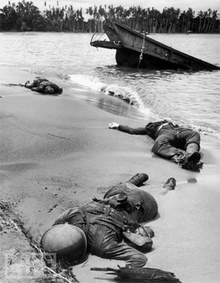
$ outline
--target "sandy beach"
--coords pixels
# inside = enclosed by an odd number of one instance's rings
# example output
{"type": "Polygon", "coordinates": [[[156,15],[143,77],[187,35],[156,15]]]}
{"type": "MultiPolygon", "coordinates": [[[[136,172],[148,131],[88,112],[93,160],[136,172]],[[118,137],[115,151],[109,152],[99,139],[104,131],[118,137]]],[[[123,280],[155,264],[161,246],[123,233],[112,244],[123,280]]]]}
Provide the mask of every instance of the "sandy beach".
{"type": "MultiPolygon", "coordinates": [[[[220,221],[219,215],[220,187],[220,141],[212,137],[202,135],[201,150],[203,154],[204,168],[198,173],[183,170],[173,163],[154,156],[151,152],[153,141],[147,136],[134,136],[108,129],[108,123],[114,121],[125,125],[136,126],[143,125],[147,122],[123,101],[119,102],[123,110],[128,115],[121,116],[105,111],[94,104],[102,103],[103,94],[96,93],[96,103],[90,103],[88,93],[76,92],[75,96],[68,97],[70,90],[63,81],[64,95],[59,97],[38,95],[25,88],[0,85],[0,150],[1,158],[0,171],[1,181],[0,194],[0,282],[30,282],[30,276],[22,276],[21,268],[24,264],[24,255],[36,251],[30,244],[30,238],[38,243],[42,235],[53,223],[57,216],[66,209],[90,201],[93,197],[102,198],[106,187],[125,181],[138,172],[148,173],[149,179],[142,188],[155,196],[159,206],[159,217],[148,224],[155,230],[153,250],[148,255],[148,262],[146,266],[171,271],[184,283],[220,283],[219,255],[220,221]],[[163,194],[163,185],[170,176],[177,180],[176,190],[163,194]],[[16,225],[16,219],[22,222],[26,236],[16,225]],[[197,182],[191,183],[187,181],[195,177],[197,182]],[[13,219],[8,222],[9,216],[13,219]]],[[[111,267],[124,266],[124,261],[106,260],[90,255],[87,261],[74,267],[73,272],[80,283],[105,282],[113,276],[100,272],[89,271],[91,267],[111,267]]],[[[14,83],[26,82],[25,74],[19,71],[9,74],[9,69],[5,68],[1,78],[5,82],[9,76],[14,83]]],[[[117,98],[109,97],[109,101],[114,105],[117,98]]]]}

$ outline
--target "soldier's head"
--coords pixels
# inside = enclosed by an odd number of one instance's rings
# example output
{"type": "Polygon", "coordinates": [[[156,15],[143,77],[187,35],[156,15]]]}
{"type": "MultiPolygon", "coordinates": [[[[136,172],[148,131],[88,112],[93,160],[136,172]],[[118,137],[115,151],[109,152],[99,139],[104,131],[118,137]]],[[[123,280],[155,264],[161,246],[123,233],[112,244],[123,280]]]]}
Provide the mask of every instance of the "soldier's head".
{"type": "Polygon", "coordinates": [[[41,246],[45,252],[49,253],[54,254],[59,258],[63,256],[67,256],[71,258],[71,260],[77,261],[81,261],[84,257],[86,253],[87,249],[87,240],[86,236],[82,230],[78,227],[67,223],[63,224],[60,224],[53,226],[44,233],[41,239],[41,246]]]}

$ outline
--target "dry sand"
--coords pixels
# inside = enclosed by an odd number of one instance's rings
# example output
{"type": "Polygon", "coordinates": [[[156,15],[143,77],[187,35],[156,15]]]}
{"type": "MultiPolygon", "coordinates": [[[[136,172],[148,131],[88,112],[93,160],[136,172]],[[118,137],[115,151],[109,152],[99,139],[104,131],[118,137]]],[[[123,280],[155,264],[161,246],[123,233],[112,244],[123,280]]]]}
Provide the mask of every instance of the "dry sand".
{"type": "MultiPolygon", "coordinates": [[[[30,282],[35,271],[23,260],[35,251],[27,238],[33,237],[33,241],[39,242],[41,236],[51,225],[59,214],[67,208],[89,201],[95,196],[101,199],[106,187],[128,179],[138,172],[143,172],[149,174],[149,179],[142,188],[155,196],[159,205],[159,217],[148,224],[155,230],[153,251],[149,253],[147,267],[154,267],[173,272],[184,283],[196,282],[201,283],[220,282],[220,271],[219,267],[220,257],[220,222],[219,211],[220,193],[219,189],[220,181],[219,173],[220,163],[220,141],[203,135],[201,145],[204,156],[204,169],[199,173],[187,171],[168,161],[158,158],[151,153],[152,141],[149,137],[129,135],[115,130],[108,130],[108,123],[113,121],[133,126],[138,126],[146,124],[143,118],[138,116],[135,110],[123,102],[116,102],[115,98],[109,97],[107,102],[111,107],[103,103],[103,94],[97,94],[92,103],[88,93],[77,92],[70,97],[72,91],[63,83],[64,95],[57,97],[39,95],[20,87],[0,86],[0,114],[0,144],[1,158],[0,171],[1,181],[0,194],[0,282],[30,282]],[[170,176],[177,180],[177,188],[163,195],[163,185],[170,176]],[[114,109],[114,105],[119,103],[124,116],[119,116],[94,106],[96,102],[103,108],[114,109]],[[197,183],[188,183],[189,178],[196,178],[197,183]],[[22,221],[22,229],[18,227],[16,220],[22,221]]],[[[124,261],[106,260],[90,255],[87,261],[74,267],[73,272],[80,283],[103,282],[114,277],[100,272],[89,271],[91,267],[111,267],[124,266],[124,261]]],[[[10,74],[10,82],[19,83],[26,81],[25,73],[15,71],[8,73],[4,68],[4,76],[0,78],[5,82],[10,74]]]]}

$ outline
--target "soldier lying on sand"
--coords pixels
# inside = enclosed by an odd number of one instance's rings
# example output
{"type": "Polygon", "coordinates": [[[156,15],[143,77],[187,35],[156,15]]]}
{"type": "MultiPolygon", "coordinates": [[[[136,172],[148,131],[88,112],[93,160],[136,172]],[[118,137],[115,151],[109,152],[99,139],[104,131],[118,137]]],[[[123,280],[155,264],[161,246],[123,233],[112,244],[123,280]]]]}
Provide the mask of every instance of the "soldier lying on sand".
{"type": "MultiPolygon", "coordinates": [[[[87,249],[91,254],[110,259],[125,260],[127,264],[133,267],[141,267],[146,264],[147,258],[144,253],[151,250],[152,244],[153,231],[148,227],[144,227],[141,223],[151,220],[157,216],[158,212],[158,207],[156,201],[153,196],[143,190],[141,190],[135,185],[139,185],[143,180],[143,175],[149,177],[145,174],[137,174],[127,182],[118,185],[111,188],[107,192],[102,200],[94,199],[93,201],[78,207],[74,207],[69,209],[60,215],[56,220],[54,225],[67,223],[76,226],[82,230],[86,236],[87,242],[87,249]]],[[[47,231],[42,238],[42,246],[45,251],[49,251],[46,243],[47,231]]],[[[55,246],[57,243],[57,235],[52,235],[51,239],[56,239],[55,246]]],[[[50,248],[49,252],[54,252],[50,248]]],[[[77,253],[76,250],[71,252],[77,253]]]]}
{"type": "Polygon", "coordinates": [[[51,94],[55,95],[62,94],[63,90],[63,89],[59,87],[59,86],[54,83],[51,82],[44,78],[37,77],[31,84],[30,81],[28,81],[25,83],[25,87],[37,92],[44,94],[51,94]]]}
{"type": "Polygon", "coordinates": [[[145,127],[133,128],[126,126],[120,125],[114,122],[110,123],[109,126],[110,129],[114,129],[131,134],[142,135],[147,135],[154,139],[154,144],[152,150],[153,153],[163,158],[169,159],[181,165],[183,169],[198,171],[202,168],[203,163],[200,160],[202,155],[199,153],[200,147],[200,134],[197,132],[188,128],[178,126],[166,120],[161,121],[148,123],[145,127]]]}

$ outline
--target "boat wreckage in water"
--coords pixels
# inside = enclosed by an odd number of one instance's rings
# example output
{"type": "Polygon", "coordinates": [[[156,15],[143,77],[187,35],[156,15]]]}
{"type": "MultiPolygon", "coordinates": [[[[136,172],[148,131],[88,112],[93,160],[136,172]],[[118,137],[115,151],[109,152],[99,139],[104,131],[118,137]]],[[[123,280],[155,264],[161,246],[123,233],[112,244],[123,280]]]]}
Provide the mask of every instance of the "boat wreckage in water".
{"type": "Polygon", "coordinates": [[[90,45],[94,47],[98,47],[110,49],[116,49],[116,61],[118,66],[132,67],[135,68],[158,69],[178,69],[193,70],[197,71],[202,70],[220,70],[220,67],[209,63],[189,55],[175,49],[157,41],[149,37],[144,33],[140,33],[130,28],[123,24],[116,21],[112,21],[111,23],[106,23],[103,28],[110,41],[93,41],[93,37],[91,40],[90,45]]]}

